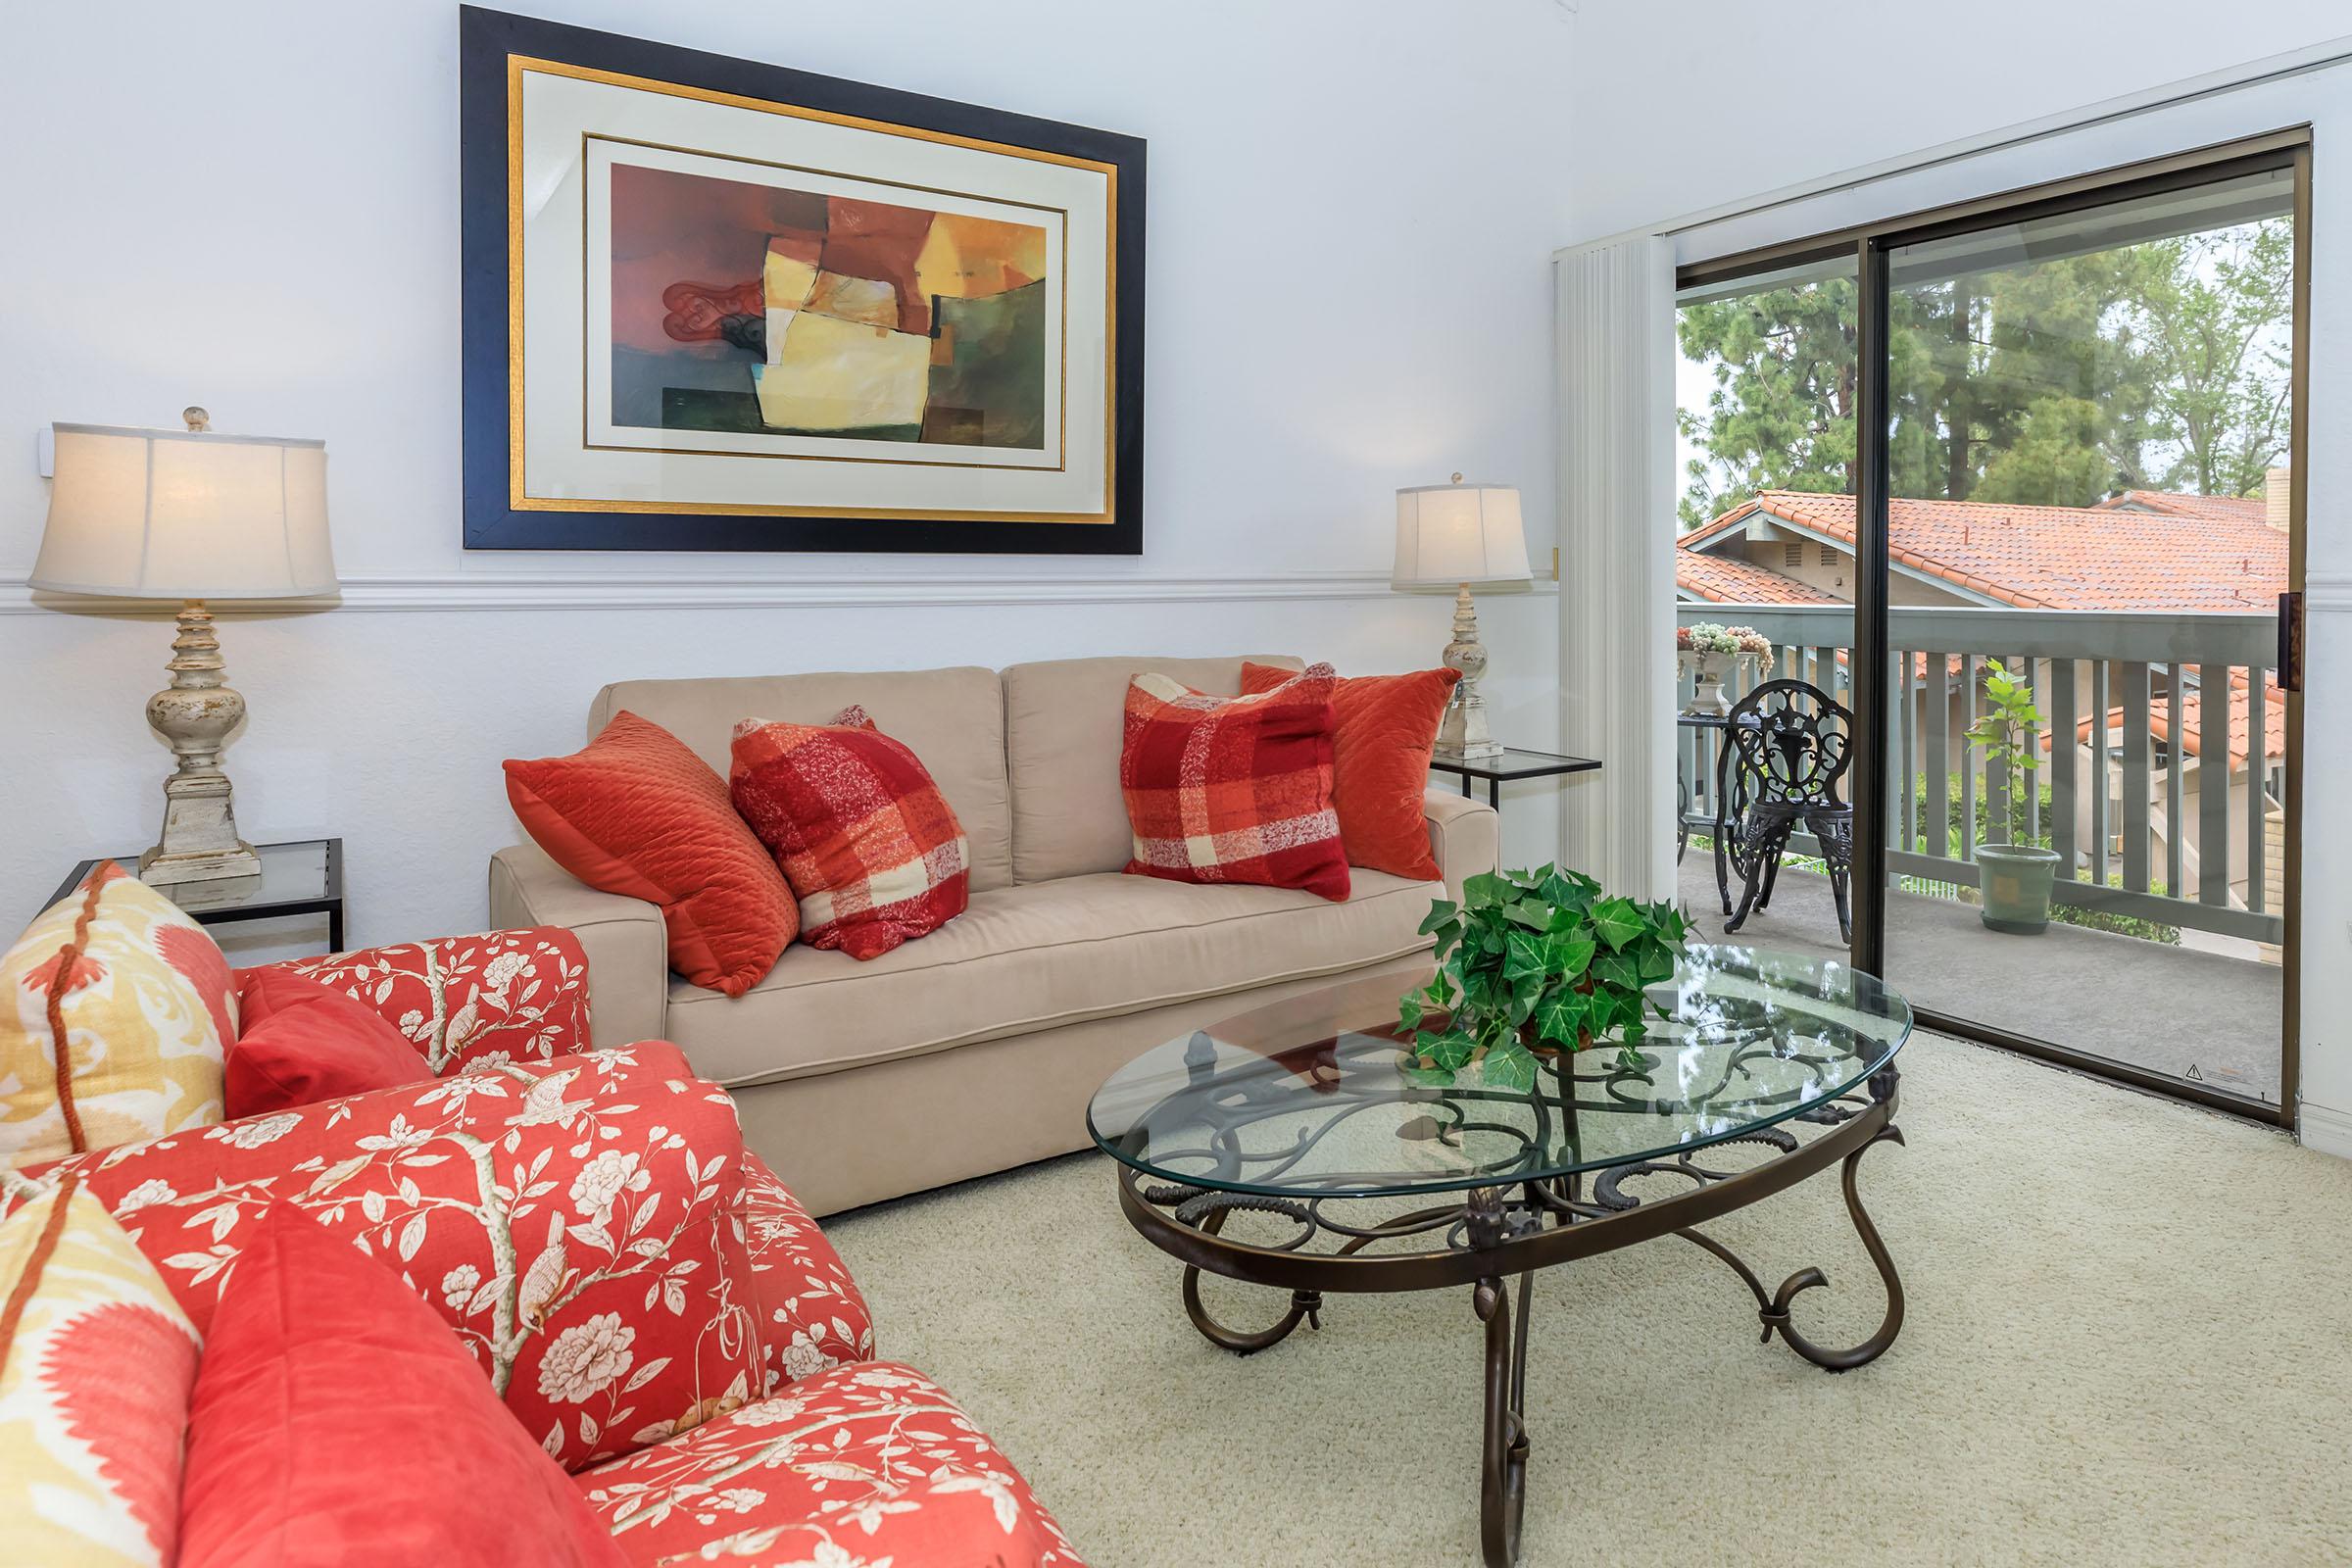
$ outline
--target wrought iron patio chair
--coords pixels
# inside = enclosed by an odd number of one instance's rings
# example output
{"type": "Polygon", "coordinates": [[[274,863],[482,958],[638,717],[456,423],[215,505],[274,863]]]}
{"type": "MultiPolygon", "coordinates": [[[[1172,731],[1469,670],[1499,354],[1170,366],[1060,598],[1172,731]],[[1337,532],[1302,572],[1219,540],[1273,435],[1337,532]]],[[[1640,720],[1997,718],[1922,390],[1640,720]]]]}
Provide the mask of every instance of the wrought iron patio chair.
{"type": "Polygon", "coordinates": [[[1816,841],[1830,880],[1841,937],[1850,940],[1849,889],[1853,808],[1839,797],[1839,785],[1850,761],[1851,711],[1809,682],[1785,679],[1762,683],[1736,704],[1727,720],[1715,778],[1725,828],[1715,836],[1715,865],[1727,932],[1737,932],[1752,910],[1769,906],[1787,842],[1801,825],[1816,841]],[[1742,891],[1735,913],[1731,879],[1737,873],[1742,891]]]}

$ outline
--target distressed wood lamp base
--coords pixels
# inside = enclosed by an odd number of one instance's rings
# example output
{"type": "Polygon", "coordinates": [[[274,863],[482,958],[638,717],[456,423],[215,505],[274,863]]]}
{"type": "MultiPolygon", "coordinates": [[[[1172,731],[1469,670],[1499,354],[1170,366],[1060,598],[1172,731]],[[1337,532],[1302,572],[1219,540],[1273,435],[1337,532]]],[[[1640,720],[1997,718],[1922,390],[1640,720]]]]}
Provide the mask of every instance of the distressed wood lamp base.
{"type": "Polygon", "coordinates": [[[260,875],[261,861],[254,849],[239,836],[234,818],[231,783],[220,764],[220,750],[247,712],[243,696],[225,685],[224,664],[212,617],[203,600],[187,600],[178,613],[170,686],[149,699],[146,710],[150,725],[169,742],[178,761],[165,783],[166,807],[159,842],[139,857],[139,879],[155,887],[260,875]]]}

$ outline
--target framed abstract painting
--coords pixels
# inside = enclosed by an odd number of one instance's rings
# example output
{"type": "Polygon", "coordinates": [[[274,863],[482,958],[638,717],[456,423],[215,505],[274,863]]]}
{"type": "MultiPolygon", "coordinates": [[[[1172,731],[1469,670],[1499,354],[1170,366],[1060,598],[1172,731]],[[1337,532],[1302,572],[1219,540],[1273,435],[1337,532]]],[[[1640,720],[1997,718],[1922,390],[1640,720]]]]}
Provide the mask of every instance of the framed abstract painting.
{"type": "Polygon", "coordinates": [[[1142,553],[1145,143],[1132,137],[469,7],[461,10],[466,545],[487,549],[1142,553]]]}

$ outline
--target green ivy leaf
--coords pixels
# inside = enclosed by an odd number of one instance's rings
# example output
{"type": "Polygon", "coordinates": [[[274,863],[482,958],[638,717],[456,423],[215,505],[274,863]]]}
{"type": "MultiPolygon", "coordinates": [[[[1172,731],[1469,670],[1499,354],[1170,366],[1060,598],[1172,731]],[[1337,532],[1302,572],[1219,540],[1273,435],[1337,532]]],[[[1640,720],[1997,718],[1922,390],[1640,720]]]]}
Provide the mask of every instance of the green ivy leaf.
{"type": "Polygon", "coordinates": [[[1424,1014],[1421,996],[1417,993],[1405,996],[1399,1003],[1399,1020],[1401,1028],[1408,1032],[1418,1031],[1424,1014]]]}
{"type": "Polygon", "coordinates": [[[1614,953],[1642,933],[1643,924],[1640,911],[1631,900],[1621,897],[1611,897],[1593,906],[1591,912],[1594,933],[1614,953]]]}
{"type": "Polygon", "coordinates": [[[1445,967],[1441,967],[1426,988],[1426,995],[1430,1001],[1440,1007],[1447,1006],[1456,993],[1455,983],[1445,967]]]}
{"type": "Polygon", "coordinates": [[[1591,936],[1576,932],[1551,935],[1545,943],[1548,962],[1553,974],[1562,979],[1573,981],[1583,976],[1597,951],[1597,944],[1591,936]]]}
{"type": "Polygon", "coordinates": [[[1531,982],[1541,982],[1548,973],[1547,944],[1544,938],[1528,932],[1513,931],[1508,934],[1502,971],[1504,981],[1516,988],[1531,982]]]}
{"type": "Polygon", "coordinates": [[[1547,994],[1537,1005],[1534,1013],[1540,1037],[1566,1050],[1576,1050],[1579,1045],[1579,1031],[1586,1023],[1590,1012],[1588,1000],[1584,995],[1562,987],[1547,994]]]}
{"type": "Polygon", "coordinates": [[[1593,974],[1613,989],[1623,992],[1638,993],[1642,983],[1638,963],[1632,955],[1625,953],[1602,955],[1595,959],[1592,968],[1593,974]]]}
{"type": "Polygon", "coordinates": [[[1422,1032],[1416,1036],[1415,1046],[1419,1055],[1436,1066],[1450,1072],[1458,1069],[1468,1062],[1477,1048],[1471,1036],[1458,1028],[1450,1028],[1442,1033],[1422,1032]]]}
{"type": "Polygon", "coordinates": [[[1644,985],[1669,979],[1675,970],[1673,952],[1663,943],[1653,938],[1640,944],[1638,960],[1640,980],[1644,985]]]}
{"type": "Polygon", "coordinates": [[[1512,890],[1504,878],[1494,873],[1480,873],[1467,878],[1463,885],[1464,900],[1468,909],[1475,911],[1496,908],[1506,903],[1512,890]]]}
{"type": "Polygon", "coordinates": [[[1409,1061],[1401,1065],[1400,1070],[1403,1077],[1410,1082],[1424,1087],[1437,1088],[1450,1087],[1455,1079],[1455,1073],[1450,1069],[1422,1066],[1409,1061]]]}
{"type": "Polygon", "coordinates": [[[1531,1053],[1516,1040],[1512,1039],[1491,1050],[1481,1062],[1482,1076],[1489,1086],[1502,1091],[1523,1092],[1533,1088],[1537,1074],[1537,1064],[1531,1053]]]}
{"type": "Polygon", "coordinates": [[[1503,912],[1505,917],[1515,924],[1539,932],[1547,929],[1551,913],[1549,906],[1536,899],[1523,898],[1506,906],[1503,912]]]}
{"type": "Polygon", "coordinates": [[[1459,911],[1458,906],[1451,901],[1441,899],[1433,901],[1431,909],[1418,928],[1420,934],[1434,934],[1454,920],[1459,911]]]}

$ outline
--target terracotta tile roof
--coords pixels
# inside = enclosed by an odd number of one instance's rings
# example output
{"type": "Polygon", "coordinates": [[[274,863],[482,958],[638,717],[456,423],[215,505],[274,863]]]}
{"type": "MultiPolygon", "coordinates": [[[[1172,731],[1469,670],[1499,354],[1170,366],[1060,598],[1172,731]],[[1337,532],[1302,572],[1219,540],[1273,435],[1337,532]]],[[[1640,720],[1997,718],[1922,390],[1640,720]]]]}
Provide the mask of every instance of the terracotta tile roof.
{"type": "Polygon", "coordinates": [[[1845,604],[1849,601],[1787,575],[1738,558],[1705,554],[1685,549],[1677,552],[1676,570],[1678,587],[1709,602],[1739,605],[1779,604],[1845,604]]]}
{"type": "MultiPolygon", "coordinates": [[[[2245,768],[2248,757],[2249,706],[2246,683],[2233,675],[2229,706],[2229,753],[2231,771],[2245,768]]],[[[2275,687],[2265,689],[2265,760],[2284,757],[2285,723],[2284,694],[2275,687]]],[[[2184,732],[2180,748],[2184,756],[2201,757],[2203,726],[2200,694],[2192,691],[2181,694],[2181,710],[2184,732]]],[[[2169,695],[2159,694],[2152,697],[2148,715],[2150,735],[2155,741],[2169,743],[2172,731],[2169,695]]],[[[2111,742],[2124,733],[2125,710],[2119,707],[2108,710],[2107,726],[2111,742]]],[[[2087,716],[2077,723],[2078,741],[2088,745],[2092,738],[2092,718],[2087,716]]],[[[2049,748],[2050,738],[2045,734],[2042,739],[2043,750],[2049,748]]]]}
{"type": "MultiPolygon", "coordinates": [[[[1997,602],[2028,608],[2091,611],[2269,611],[2286,583],[2286,536],[2262,522],[2262,503],[2231,498],[2158,497],[2177,504],[2171,511],[2044,507],[1895,499],[1889,507],[1890,554],[1899,564],[1997,602]]],[[[1685,551],[1722,537],[1760,512],[1854,547],[1855,497],[1768,490],[1681,539],[1685,551]]]]}
{"type": "Polygon", "coordinates": [[[2220,520],[2264,523],[2267,503],[2260,497],[2212,497],[2135,490],[2127,492],[2099,503],[2093,510],[2134,510],[2220,520]]]}

